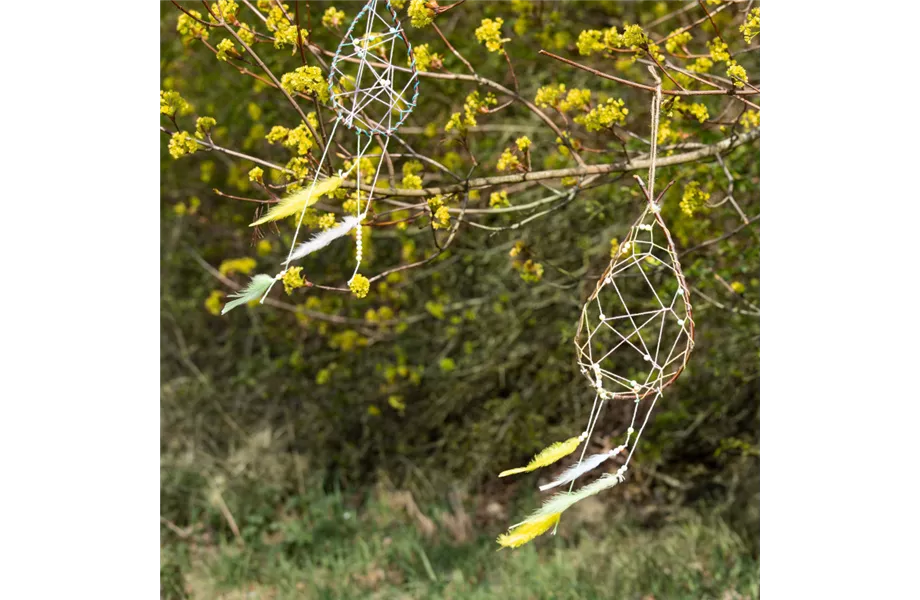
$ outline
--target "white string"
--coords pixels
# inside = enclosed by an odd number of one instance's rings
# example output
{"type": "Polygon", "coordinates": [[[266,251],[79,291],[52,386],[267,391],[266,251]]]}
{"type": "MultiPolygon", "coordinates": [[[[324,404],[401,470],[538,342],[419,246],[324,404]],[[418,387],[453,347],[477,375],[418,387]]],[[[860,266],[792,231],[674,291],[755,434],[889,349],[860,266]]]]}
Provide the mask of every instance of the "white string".
{"type": "MultiPolygon", "coordinates": [[[[400,27],[388,23],[378,11],[377,0],[372,0],[362,11],[367,20],[364,35],[356,38],[350,28],[346,39],[341,44],[332,65],[332,75],[346,80],[351,77],[341,67],[346,64],[354,64],[344,59],[357,58],[357,70],[354,80],[355,89],[344,92],[344,85],[340,85],[340,91],[333,93],[332,98],[336,108],[346,125],[350,127],[364,110],[372,104],[378,103],[387,109],[387,113],[377,122],[365,115],[360,116],[373,132],[388,134],[393,130],[393,112],[398,109],[401,115],[415,99],[407,100],[406,95],[412,86],[417,84],[417,73],[414,67],[408,71],[408,79],[402,89],[397,91],[394,58],[397,45],[405,40],[400,27]],[[374,50],[380,49],[387,55],[386,44],[389,44],[388,59],[374,57],[374,50]],[[383,71],[379,72],[369,58],[385,63],[383,71]],[[373,78],[370,86],[363,83],[365,72],[373,78]],[[376,21],[385,31],[378,33],[373,31],[376,21]],[[352,47],[351,52],[342,52],[348,46],[352,47]]],[[[401,68],[400,73],[406,72],[401,68]]]]}
{"type": "Polygon", "coordinates": [[[652,103],[651,148],[649,173],[648,177],[649,193],[649,201],[655,203],[655,198],[654,191],[656,162],[657,156],[657,145],[659,114],[662,95],[662,82],[654,67],[649,64],[648,68],[652,76],[656,82],[656,87],[655,96],[652,103]]]}
{"type": "MultiPolygon", "coordinates": [[[[283,269],[276,276],[260,300],[260,304],[262,304],[270,292],[274,285],[288,269],[291,261],[291,257],[295,248],[297,239],[307,208],[306,201],[299,217],[288,255],[283,265],[283,269]]],[[[329,134],[326,138],[326,146],[318,163],[310,188],[309,197],[315,188],[316,184],[321,173],[321,169],[327,155],[329,149],[332,145],[332,139],[336,130],[339,120],[337,117],[329,134]]]]}

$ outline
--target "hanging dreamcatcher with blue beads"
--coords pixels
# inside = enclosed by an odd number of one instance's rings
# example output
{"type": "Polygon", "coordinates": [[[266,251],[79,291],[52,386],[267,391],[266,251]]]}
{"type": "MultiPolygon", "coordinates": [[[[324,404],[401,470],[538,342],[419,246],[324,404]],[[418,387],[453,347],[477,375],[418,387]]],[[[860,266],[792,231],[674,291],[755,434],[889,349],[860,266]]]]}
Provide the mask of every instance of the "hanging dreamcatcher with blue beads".
{"type": "Polygon", "coordinates": [[[275,282],[282,279],[293,261],[306,257],[355,230],[356,262],[349,286],[358,274],[362,258],[362,234],[360,225],[370,208],[383,160],[379,160],[372,176],[361,172],[362,159],[371,147],[372,142],[378,141],[381,157],[385,154],[391,137],[414,109],[418,96],[418,76],[412,48],[389,0],[369,0],[351,24],[339,45],[330,67],[328,82],[331,102],[337,116],[327,137],[327,142],[311,184],[283,199],[253,225],[299,214],[293,240],[282,270],[274,277],[264,274],[256,275],[247,287],[238,292],[224,308],[222,314],[237,306],[258,299],[264,301],[275,282]],[[346,216],[334,226],[299,244],[297,240],[307,209],[324,195],[333,193],[354,170],[357,185],[355,214],[346,216]],[[340,123],[355,133],[356,150],[349,169],[324,176],[321,171],[336,131],[340,123]]]}

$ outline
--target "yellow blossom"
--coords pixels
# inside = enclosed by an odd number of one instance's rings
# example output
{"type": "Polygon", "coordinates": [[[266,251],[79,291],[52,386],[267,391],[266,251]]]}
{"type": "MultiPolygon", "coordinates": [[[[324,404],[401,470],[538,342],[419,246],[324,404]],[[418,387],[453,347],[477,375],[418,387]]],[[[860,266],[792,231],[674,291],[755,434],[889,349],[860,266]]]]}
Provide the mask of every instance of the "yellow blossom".
{"type": "Polygon", "coordinates": [[[281,78],[281,84],[283,88],[292,94],[296,92],[311,92],[324,102],[328,100],[329,96],[327,83],[319,67],[309,66],[303,66],[296,69],[292,72],[283,74],[281,78]]]}
{"type": "Polygon", "coordinates": [[[514,155],[510,149],[506,148],[501,155],[497,163],[496,167],[498,171],[517,170],[521,165],[520,161],[516,155],[514,155]]]}
{"type": "Polygon", "coordinates": [[[507,192],[503,190],[499,192],[494,192],[490,194],[489,206],[492,208],[505,208],[510,207],[510,202],[508,201],[507,192]]]}
{"type": "Polygon", "coordinates": [[[207,311],[212,315],[217,316],[220,314],[222,307],[222,300],[226,294],[218,290],[213,290],[205,301],[204,305],[207,311]]]}
{"type": "Polygon", "coordinates": [[[193,153],[198,150],[198,143],[188,132],[182,131],[172,135],[168,145],[168,149],[171,156],[176,159],[184,155],[193,153]]]}
{"type": "Polygon", "coordinates": [[[305,286],[306,282],[301,275],[302,267],[290,267],[284,274],[282,278],[282,282],[284,286],[285,294],[290,295],[294,290],[305,286]]]}
{"type": "Polygon", "coordinates": [[[248,173],[248,177],[250,181],[262,183],[263,181],[263,175],[264,173],[262,168],[258,167],[253,167],[248,173]]]}
{"type": "Polygon", "coordinates": [[[223,61],[228,61],[228,56],[238,57],[239,54],[230,38],[225,38],[218,43],[216,47],[217,48],[216,59],[223,61]]]}
{"type": "Polygon", "coordinates": [[[370,282],[366,277],[360,274],[356,274],[348,284],[349,287],[356,297],[363,298],[367,296],[370,288],[370,282]]]}
{"type": "Polygon", "coordinates": [[[216,124],[216,120],[211,117],[199,117],[196,122],[196,128],[195,137],[199,139],[204,139],[208,135],[210,131],[216,124]]]}
{"type": "Polygon", "coordinates": [[[247,275],[251,273],[256,266],[256,262],[254,258],[244,257],[245,258],[229,259],[223,260],[218,269],[222,275],[227,276],[236,273],[247,275]]]}
{"type": "Polygon", "coordinates": [[[532,144],[531,140],[527,136],[523,136],[516,139],[515,143],[518,149],[522,151],[526,151],[532,144]]]}
{"type": "Polygon", "coordinates": [[[338,10],[334,7],[327,8],[322,17],[322,25],[327,28],[332,29],[338,29],[340,25],[344,22],[345,15],[344,11],[338,10]]]}
{"type": "Polygon", "coordinates": [[[474,32],[478,41],[484,44],[490,52],[499,52],[503,51],[503,43],[511,40],[507,38],[501,38],[501,28],[504,22],[502,18],[490,19],[482,19],[481,25],[474,32]]]}
{"type": "Polygon", "coordinates": [[[410,22],[414,27],[419,28],[429,25],[433,22],[434,12],[432,9],[428,8],[426,0],[411,0],[409,7],[407,12],[410,18],[410,22]]]}

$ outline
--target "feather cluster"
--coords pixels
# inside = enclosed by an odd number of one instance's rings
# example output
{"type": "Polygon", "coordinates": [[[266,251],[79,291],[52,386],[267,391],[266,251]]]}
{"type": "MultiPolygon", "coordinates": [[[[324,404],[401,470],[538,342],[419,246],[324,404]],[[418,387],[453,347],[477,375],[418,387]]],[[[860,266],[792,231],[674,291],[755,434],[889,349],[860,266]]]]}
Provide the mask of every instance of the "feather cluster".
{"type": "Polygon", "coordinates": [[[354,216],[348,216],[334,226],[326,230],[317,233],[309,240],[299,245],[292,253],[287,262],[302,258],[328,245],[334,240],[344,236],[357,226],[360,221],[360,217],[354,216]]]}
{"type": "Polygon", "coordinates": [[[328,194],[339,188],[343,180],[339,177],[330,177],[300,190],[286,197],[270,209],[266,215],[249,225],[255,226],[287,217],[302,212],[304,208],[311,206],[317,202],[321,196],[328,194]]]}
{"type": "Polygon", "coordinates": [[[581,443],[581,437],[574,437],[562,442],[557,442],[546,448],[539,453],[524,467],[507,470],[500,473],[498,477],[503,477],[514,474],[533,471],[541,467],[549,465],[574,452],[581,443]]]}
{"type": "Polygon", "coordinates": [[[528,521],[511,528],[508,533],[500,535],[497,539],[498,544],[503,547],[517,548],[539,536],[544,533],[559,522],[561,514],[551,514],[537,520],[528,521]]]}
{"type": "Polygon", "coordinates": [[[260,298],[271,286],[274,281],[273,277],[263,274],[254,275],[248,286],[229,296],[236,299],[227,303],[221,311],[222,316],[234,308],[238,306],[260,298]]]}

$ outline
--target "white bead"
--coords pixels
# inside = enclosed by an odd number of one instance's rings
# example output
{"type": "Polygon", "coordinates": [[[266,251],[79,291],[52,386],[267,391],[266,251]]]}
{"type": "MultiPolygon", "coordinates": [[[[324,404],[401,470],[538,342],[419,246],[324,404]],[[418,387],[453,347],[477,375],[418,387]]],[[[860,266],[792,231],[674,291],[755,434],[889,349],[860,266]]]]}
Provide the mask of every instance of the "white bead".
{"type": "Polygon", "coordinates": [[[677,293],[677,295],[683,296],[684,292],[683,288],[678,288],[677,293]]]}
{"type": "Polygon", "coordinates": [[[651,359],[650,355],[647,354],[643,356],[643,359],[646,361],[651,361],[651,359]]]}

